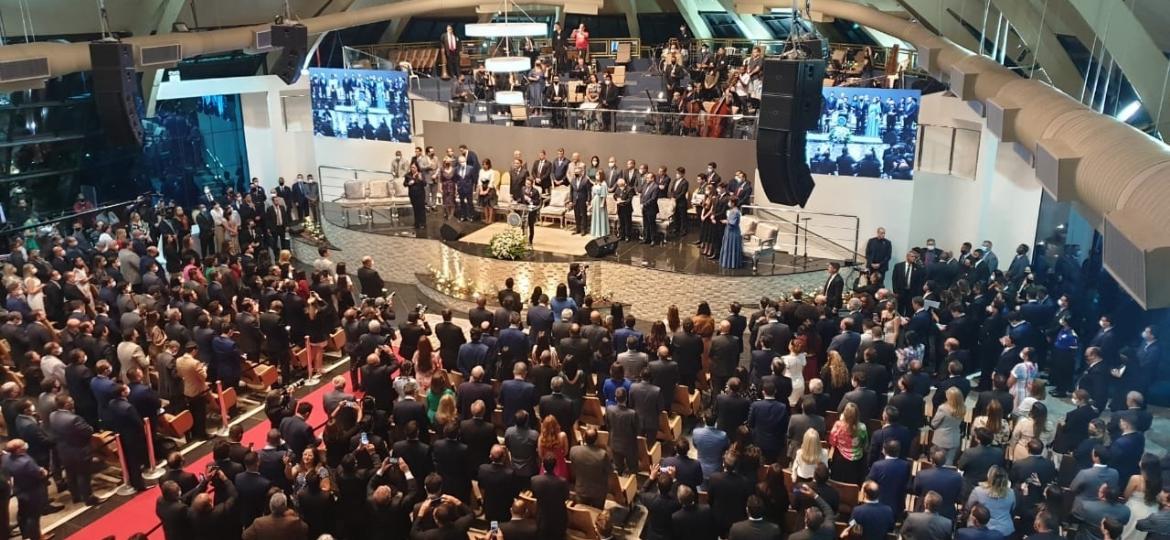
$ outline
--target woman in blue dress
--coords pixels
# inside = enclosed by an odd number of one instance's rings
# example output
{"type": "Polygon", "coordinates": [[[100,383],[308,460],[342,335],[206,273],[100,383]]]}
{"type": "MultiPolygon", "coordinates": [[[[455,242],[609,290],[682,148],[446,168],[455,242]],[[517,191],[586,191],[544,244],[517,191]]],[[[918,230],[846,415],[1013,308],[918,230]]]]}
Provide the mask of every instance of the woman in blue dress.
{"type": "Polygon", "coordinates": [[[590,235],[595,238],[608,236],[609,232],[609,225],[606,201],[608,190],[604,171],[598,170],[595,177],[591,193],[591,204],[592,210],[590,235]]]}
{"type": "Polygon", "coordinates": [[[545,75],[542,63],[538,60],[530,71],[527,76],[528,84],[528,96],[529,106],[536,108],[540,107],[543,102],[545,83],[545,75]]]}
{"type": "Polygon", "coordinates": [[[740,268],[743,262],[742,253],[743,244],[740,229],[740,211],[738,207],[738,202],[734,197],[729,200],[726,218],[726,228],[719,260],[721,268],[735,269],[740,268]]]}

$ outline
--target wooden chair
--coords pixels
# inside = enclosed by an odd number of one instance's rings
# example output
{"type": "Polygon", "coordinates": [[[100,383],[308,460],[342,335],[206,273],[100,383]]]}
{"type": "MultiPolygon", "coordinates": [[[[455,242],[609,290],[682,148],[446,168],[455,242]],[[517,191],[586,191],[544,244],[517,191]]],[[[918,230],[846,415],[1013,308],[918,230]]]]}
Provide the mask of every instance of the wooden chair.
{"type": "Polygon", "coordinates": [[[456,388],[464,382],[463,374],[457,371],[447,371],[447,377],[450,384],[452,388],[456,388]]]}
{"type": "Polygon", "coordinates": [[[594,395],[587,395],[583,397],[582,407],[582,411],[579,418],[579,422],[586,425],[597,426],[604,426],[604,409],[598,396],[594,395]]]}
{"type": "Polygon", "coordinates": [[[327,344],[327,349],[335,351],[343,351],[346,343],[346,335],[344,329],[339,329],[331,335],[327,344]]]}
{"type": "Polygon", "coordinates": [[[672,405],[672,412],[677,415],[684,416],[694,416],[701,408],[701,398],[700,394],[697,390],[692,392],[686,385],[680,385],[676,387],[674,398],[672,405]]]}
{"type": "Polygon", "coordinates": [[[166,437],[177,439],[186,439],[186,437],[193,427],[193,416],[189,410],[184,410],[175,415],[167,414],[160,415],[158,421],[158,429],[160,434],[166,437]]]}
{"type": "Polygon", "coordinates": [[[836,411],[826,411],[824,414],[825,418],[825,422],[826,428],[831,430],[836,421],[840,418],[840,413],[836,411]]]}
{"type": "Polygon", "coordinates": [[[278,370],[272,366],[255,362],[244,361],[242,374],[244,382],[253,390],[260,392],[266,392],[276,381],[279,375],[278,370]]]}
{"type": "MultiPolygon", "coordinates": [[[[223,389],[222,393],[223,409],[226,410],[231,410],[238,402],[238,396],[235,388],[230,387],[223,389]]],[[[211,394],[212,398],[218,404],[220,399],[220,395],[213,392],[211,394]]]]}
{"type": "Polygon", "coordinates": [[[841,482],[830,480],[829,484],[837,490],[840,496],[838,512],[841,515],[850,515],[853,508],[858,505],[860,488],[860,485],[841,482]]]}
{"type": "Polygon", "coordinates": [[[308,367],[308,349],[301,347],[293,347],[293,367],[298,368],[308,367]]]}
{"type": "Polygon", "coordinates": [[[570,529],[580,532],[585,540],[600,540],[600,534],[596,527],[596,517],[599,512],[585,505],[567,504],[568,516],[568,524],[570,529]]]}
{"type": "Polygon", "coordinates": [[[657,436],[658,440],[672,442],[678,439],[682,434],[682,418],[676,415],[672,416],[668,415],[665,411],[661,411],[659,417],[659,427],[657,436]]]}
{"type": "Polygon", "coordinates": [[[653,468],[658,466],[661,460],[661,444],[655,440],[651,446],[642,435],[638,439],[639,465],[639,469],[643,472],[649,472],[653,468]]]}
{"type": "Polygon", "coordinates": [[[619,476],[615,471],[611,470],[609,481],[609,494],[614,501],[623,506],[627,507],[631,507],[635,502],[638,490],[638,484],[636,475],[619,476]]]}

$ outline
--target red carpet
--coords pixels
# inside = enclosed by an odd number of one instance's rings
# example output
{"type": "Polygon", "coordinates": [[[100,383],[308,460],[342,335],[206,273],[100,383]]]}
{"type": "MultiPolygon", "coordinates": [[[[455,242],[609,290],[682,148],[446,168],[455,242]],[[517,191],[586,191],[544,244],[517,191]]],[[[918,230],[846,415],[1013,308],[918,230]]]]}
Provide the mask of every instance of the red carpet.
{"type": "MultiPolygon", "coordinates": [[[[68,537],[87,540],[96,540],[109,538],[124,539],[135,533],[151,531],[156,528],[148,537],[152,540],[164,540],[164,535],[155,513],[155,503],[160,493],[157,487],[151,487],[146,491],[133,496],[130,500],[113,509],[101,506],[90,509],[89,512],[104,512],[103,516],[74,534],[68,537]]],[[[314,408],[309,420],[310,425],[317,426],[323,425],[327,418],[321,404],[322,396],[332,387],[327,377],[316,389],[301,399],[313,404],[314,408]]],[[[243,445],[251,443],[258,449],[264,446],[270,424],[261,413],[262,423],[246,431],[243,437],[243,445]]],[[[206,464],[213,460],[209,451],[205,456],[189,464],[185,470],[198,474],[204,472],[206,464]]]]}

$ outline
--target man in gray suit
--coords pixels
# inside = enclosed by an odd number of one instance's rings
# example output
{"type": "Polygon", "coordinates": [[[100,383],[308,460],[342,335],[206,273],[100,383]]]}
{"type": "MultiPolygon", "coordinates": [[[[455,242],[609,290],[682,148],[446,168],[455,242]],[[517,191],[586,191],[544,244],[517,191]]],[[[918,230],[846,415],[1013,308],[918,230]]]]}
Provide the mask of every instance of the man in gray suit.
{"type": "Polygon", "coordinates": [[[1114,489],[1105,483],[1101,483],[1098,487],[1095,500],[1078,499],[1073,508],[1072,515],[1083,522],[1076,537],[1077,540],[1099,540],[1103,537],[1100,525],[1103,519],[1112,518],[1123,524],[1127,523],[1130,518],[1131,513],[1129,508],[1116,499],[1114,489]]]}
{"type": "Polygon", "coordinates": [[[645,436],[648,445],[652,445],[656,438],[659,425],[659,413],[661,409],[661,390],[650,381],[650,371],[646,369],[642,371],[640,380],[631,386],[629,394],[629,403],[636,413],[640,424],[641,435],[645,436]]]}
{"type": "Polygon", "coordinates": [[[342,403],[347,401],[356,403],[356,399],[353,394],[346,392],[346,379],[339,375],[332,379],[333,390],[329,391],[322,397],[323,407],[326,413],[331,417],[334,412],[342,403]]]}
{"type": "Polygon", "coordinates": [[[615,398],[616,404],[607,406],[605,413],[605,420],[609,435],[608,445],[613,454],[614,464],[619,474],[634,474],[638,472],[639,466],[639,461],[637,453],[637,437],[641,428],[635,411],[627,406],[628,395],[626,389],[622,387],[618,387],[615,392],[615,398]]]}
{"type": "Polygon", "coordinates": [[[937,511],[942,502],[942,498],[937,492],[929,491],[925,496],[923,502],[923,511],[909,513],[902,524],[901,535],[904,540],[945,540],[951,537],[952,527],[952,521],[939,515],[937,511]]]}
{"type": "Polygon", "coordinates": [[[626,339],[626,350],[617,355],[617,361],[622,367],[627,378],[633,379],[639,377],[644,369],[649,365],[649,356],[644,352],[638,350],[639,337],[629,335],[626,339]]]}
{"type": "Polygon", "coordinates": [[[679,366],[671,359],[669,347],[663,345],[658,347],[657,354],[657,359],[649,363],[649,368],[652,382],[661,389],[660,399],[662,410],[669,413],[674,400],[675,391],[679,383],[679,366]]]}
{"type": "Polygon", "coordinates": [[[604,509],[606,496],[608,491],[610,473],[614,470],[608,453],[597,445],[598,433],[595,427],[590,427],[585,430],[583,444],[572,447],[569,453],[569,458],[572,463],[572,469],[575,480],[575,491],[577,498],[577,502],[599,509],[604,509]]]}
{"type": "Polygon", "coordinates": [[[1108,449],[1103,445],[1096,445],[1092,451],[1091,458],[1093,462],[1092,466],[1077,473],[1070,485],[1070,490],[1073,496],[1079,501],[1093,501],[1099,497],[1098,488],[1103,484],[1107,484],[1115,493],[1119,488],[1119,474],[1115,469],[1106,465],[1109,459],[1108,449]]]}

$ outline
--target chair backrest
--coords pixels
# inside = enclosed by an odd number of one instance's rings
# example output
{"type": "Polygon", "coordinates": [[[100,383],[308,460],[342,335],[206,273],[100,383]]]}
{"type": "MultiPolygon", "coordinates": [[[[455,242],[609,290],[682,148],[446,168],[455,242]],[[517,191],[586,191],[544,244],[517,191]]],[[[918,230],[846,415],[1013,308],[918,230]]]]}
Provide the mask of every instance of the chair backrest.
{"type": "Polygon", "coordinates": [[[775,241],[778,235],[778,229],[776,225],[765,223],[758,223],[755,229],[755,236],[762,241],[769,241],[767,240],[775,241]]]}
{"type": "Polygon", "coordinates": [[[514,121],[526,121],[528,117],[527,107],[523,105],[510,105],[510,112],[511,116],[514,121]]]}
{"type": "Polygon", "coordinates": [[[852,484],[830,480],[830,485],[837,490],[840,496],[840,501],[838,510],[840,514],[850,514],[852,509],[858,505],[860,486],[857,484],[852,484]]]}
{"type": "Polygon", "coordinates": [[[674,198],[659,198],[657,202],[659,210],[659,217],[665,219],[673,215],[675,210],[676,202],[674,198]]]}
{"type": "Polygon", "coordinates": [[[510,203],[512,202],[512,198],[510,188],[511,187],[507,185],[502,185],[497,191],[498,202],[501,204],[510,203]]]}
{"type": "Polygon", "coordinates": [[[557,206],[566,206],[570,200],[571,191],[568,186],[556,186],[551,190],[550,197],[550,204],[557,206]]]}
{"type": "Polygon", "coordinates": [[[745,237],[747,237],[755,234],[758,222],[754,216],[742,216],[740,223],[741,234],[745,237]]]}
{"type": "Polygon", "coordinates": [[[616,86],[621,87],[625,85],[626,81],[626,67],[622,65],[614,66],[614,71],[612,75],[612,79],[615,85],[616,86]]]}
{"type": "Polygon", "coordinates": [[[373,180],[369,182],[369,198],[388,198],[393,196],[391,182],[387,180],[373,180]]]}
{"type": "MultiPolygon", "coordinates": [[[[615,62],[620,64],[629,63],[631,60],[631,56],[632,44],[629,42],[620,42],[619,41],[615,58],[615,62]]],[[[615,81],[616,83],[616,76],[615,81]]]]}
{"type": "Polygon", "coordinates": [[[344,187],[344,195],[346,199],[352,200],[363,199],[367,197],[369,187],[368,182],[359,180],[345,182],[344,187]]]}

